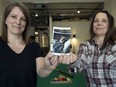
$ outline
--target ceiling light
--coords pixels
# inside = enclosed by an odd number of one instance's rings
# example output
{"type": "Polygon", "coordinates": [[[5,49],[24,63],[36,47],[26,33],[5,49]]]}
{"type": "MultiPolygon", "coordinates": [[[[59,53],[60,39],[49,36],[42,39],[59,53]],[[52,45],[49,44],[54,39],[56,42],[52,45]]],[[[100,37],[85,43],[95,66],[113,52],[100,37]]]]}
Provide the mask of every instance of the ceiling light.
{"type": "Polygon", "coordinates": [[[35,17],[38,17],[37,11],[35,14],[35,17]]]}
{"type": "Polygon", "coordinates": [[[79,15],[80,11],[80,10],[78,10],[77,12],[79,15]]]}
{"type": "Polygon", "coordinates": [[[35,35],[38,35],[38,32],[36,30],[35,35]]]}

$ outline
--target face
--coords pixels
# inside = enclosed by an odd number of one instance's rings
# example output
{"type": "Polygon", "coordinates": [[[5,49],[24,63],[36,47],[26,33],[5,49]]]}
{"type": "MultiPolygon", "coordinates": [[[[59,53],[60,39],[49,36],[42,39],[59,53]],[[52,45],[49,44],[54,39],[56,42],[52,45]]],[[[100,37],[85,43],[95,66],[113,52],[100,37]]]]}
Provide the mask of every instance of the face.
{"type": "Polygon", "coordinates": [[[102,36],[100,35],[105,36],[106,32],[107,34],[108,28],[108,18],[106,14],[104,13],[98,13],[95,18],[94,21],[93,26],[93,30],[96,36],[102,36]]]}
{"type": "Polygon", "coordinates": [[[60,41],[61,43],[65,42],[65,37],[61,37],[60,41]]]}
{"type": "Polygon", "coordinates": [[[25,28],[26,24],[26,19],[24,15],[20,9],[19,7],[14,7],[9,14],[6,19],[6,23],[8,32],[8,34],[12,34],[21,35],[25,28]]]}

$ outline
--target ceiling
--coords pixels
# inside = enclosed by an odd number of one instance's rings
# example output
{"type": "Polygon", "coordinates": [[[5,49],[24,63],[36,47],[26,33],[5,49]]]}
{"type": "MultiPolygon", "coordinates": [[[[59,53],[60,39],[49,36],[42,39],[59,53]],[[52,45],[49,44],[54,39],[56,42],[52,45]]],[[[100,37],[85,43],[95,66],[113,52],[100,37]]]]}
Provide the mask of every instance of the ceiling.
{"type": "Polygon", "coordinates": [[[70,21],[81,20],[85,19],[83,20],[87,20],[89,21],[95,12],[103,9],[104,7],[104,6],[103,2],[92,2],[94,3],[90,2],[91,3],[88,2],[84,3],[24,3],[29,9],[30,10],[31,18],[31,23],[33,26],[40,25],[48,25],[49,20],[48,22],[49,16],[51,16],[53,20],[54,21],[65,21],[63,20],[70,21]],[[78,9],[80,12],[81,13],[77,13],[78,9]],[[35,16],[36,13],[39,16],[35,16]]]}

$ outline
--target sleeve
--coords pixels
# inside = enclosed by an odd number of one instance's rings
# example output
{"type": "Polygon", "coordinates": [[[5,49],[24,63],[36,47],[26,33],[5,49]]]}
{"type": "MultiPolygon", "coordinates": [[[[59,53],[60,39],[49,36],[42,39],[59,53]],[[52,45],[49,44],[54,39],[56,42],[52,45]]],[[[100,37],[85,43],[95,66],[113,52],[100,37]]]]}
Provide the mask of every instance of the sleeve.
{"type": "Polygon", "coordinates": [[[2,55],[4,51],[3,52],[4,44],[4,43],[2,39],[0,37],[0,54],[2,55]]]}
{"type": "Polygon", "coordinates": [[[0,39],[0,49],[2,47],[2,43],[0,39]]]}
{"type": "Polygon", "coordinates": [[[87,47],[85,43],[81,43],[79,47],[79,50],[77,54],[77,61],[71,64],[69,64],[68,69],[69,73],[74,74],[78,73],[76,72],[81,72],[85,67],[83,60],[84,59],[86,59],[86,50],[87,52],[86,47],[87,47]]]}
{"type": "Polygon", "coordinates": [[[111,49],[107,50],[106,57],[106,61],[108,65],[113,65],[111,66],[116,67],[116,42],[112,47],[108,47],[111,49]]]}
{"type": "Polygon", "coordinates": [[[2,48],[3,42],[0,36],[0,48],[2,48]]]}
{"type": "Polygon", "coordinates": [[[34,46],[35,52],[34,51],[35,54],[36,59],[38,57],[43,57],[43,51],[38,42],[37,44],[35,41],[34,45],[35,43],[35,48],[34,46]]]}

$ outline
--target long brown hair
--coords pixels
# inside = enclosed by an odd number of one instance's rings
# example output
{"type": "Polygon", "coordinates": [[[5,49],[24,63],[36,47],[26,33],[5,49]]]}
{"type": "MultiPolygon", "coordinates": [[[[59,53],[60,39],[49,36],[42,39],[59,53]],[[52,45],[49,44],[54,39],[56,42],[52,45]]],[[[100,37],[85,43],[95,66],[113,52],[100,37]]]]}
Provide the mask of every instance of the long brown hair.
{"type": "Polygon", "coordinates": [[[114,43],[116,39],[115,37],[114,39],[115,35],[115,31],[114,20],[113,16],[108,13],[108,11],[102,10],[98,12],[93,16],[92,22],[91,20],[90,31],[90,37],[89,41],[90,41],[95,37],[95,33],[93,31],[93,26],[94,20],[97,14],[100,13],[105,13],[107,15],[108,19],[108,30],[106,34],[104,39],[102,48],[104,48],[105,47],[107,43],[114,44],[114,43]]]}
{"type": "Polygon", "coordinates": [[[8,40],[7,36],[8,38],[7,33],[7,27],[5,22],[7,17],[14,7],[19,7],[21,11],[22,11],[26,18],[26,25],[25,29],[22,34],[22,39],[23,37],[24,42],[27,42],[28,38],[27,37],[27,31],[29,27],[30,23],[30,17],[28,8],[23,4],[18,2],[13,2],[15,3],[11,3],[7,6],[3,16],[2,27],[2,31],[1,36],[2,40],[6,41],[7,43],[8,41],[8,40]]]}

